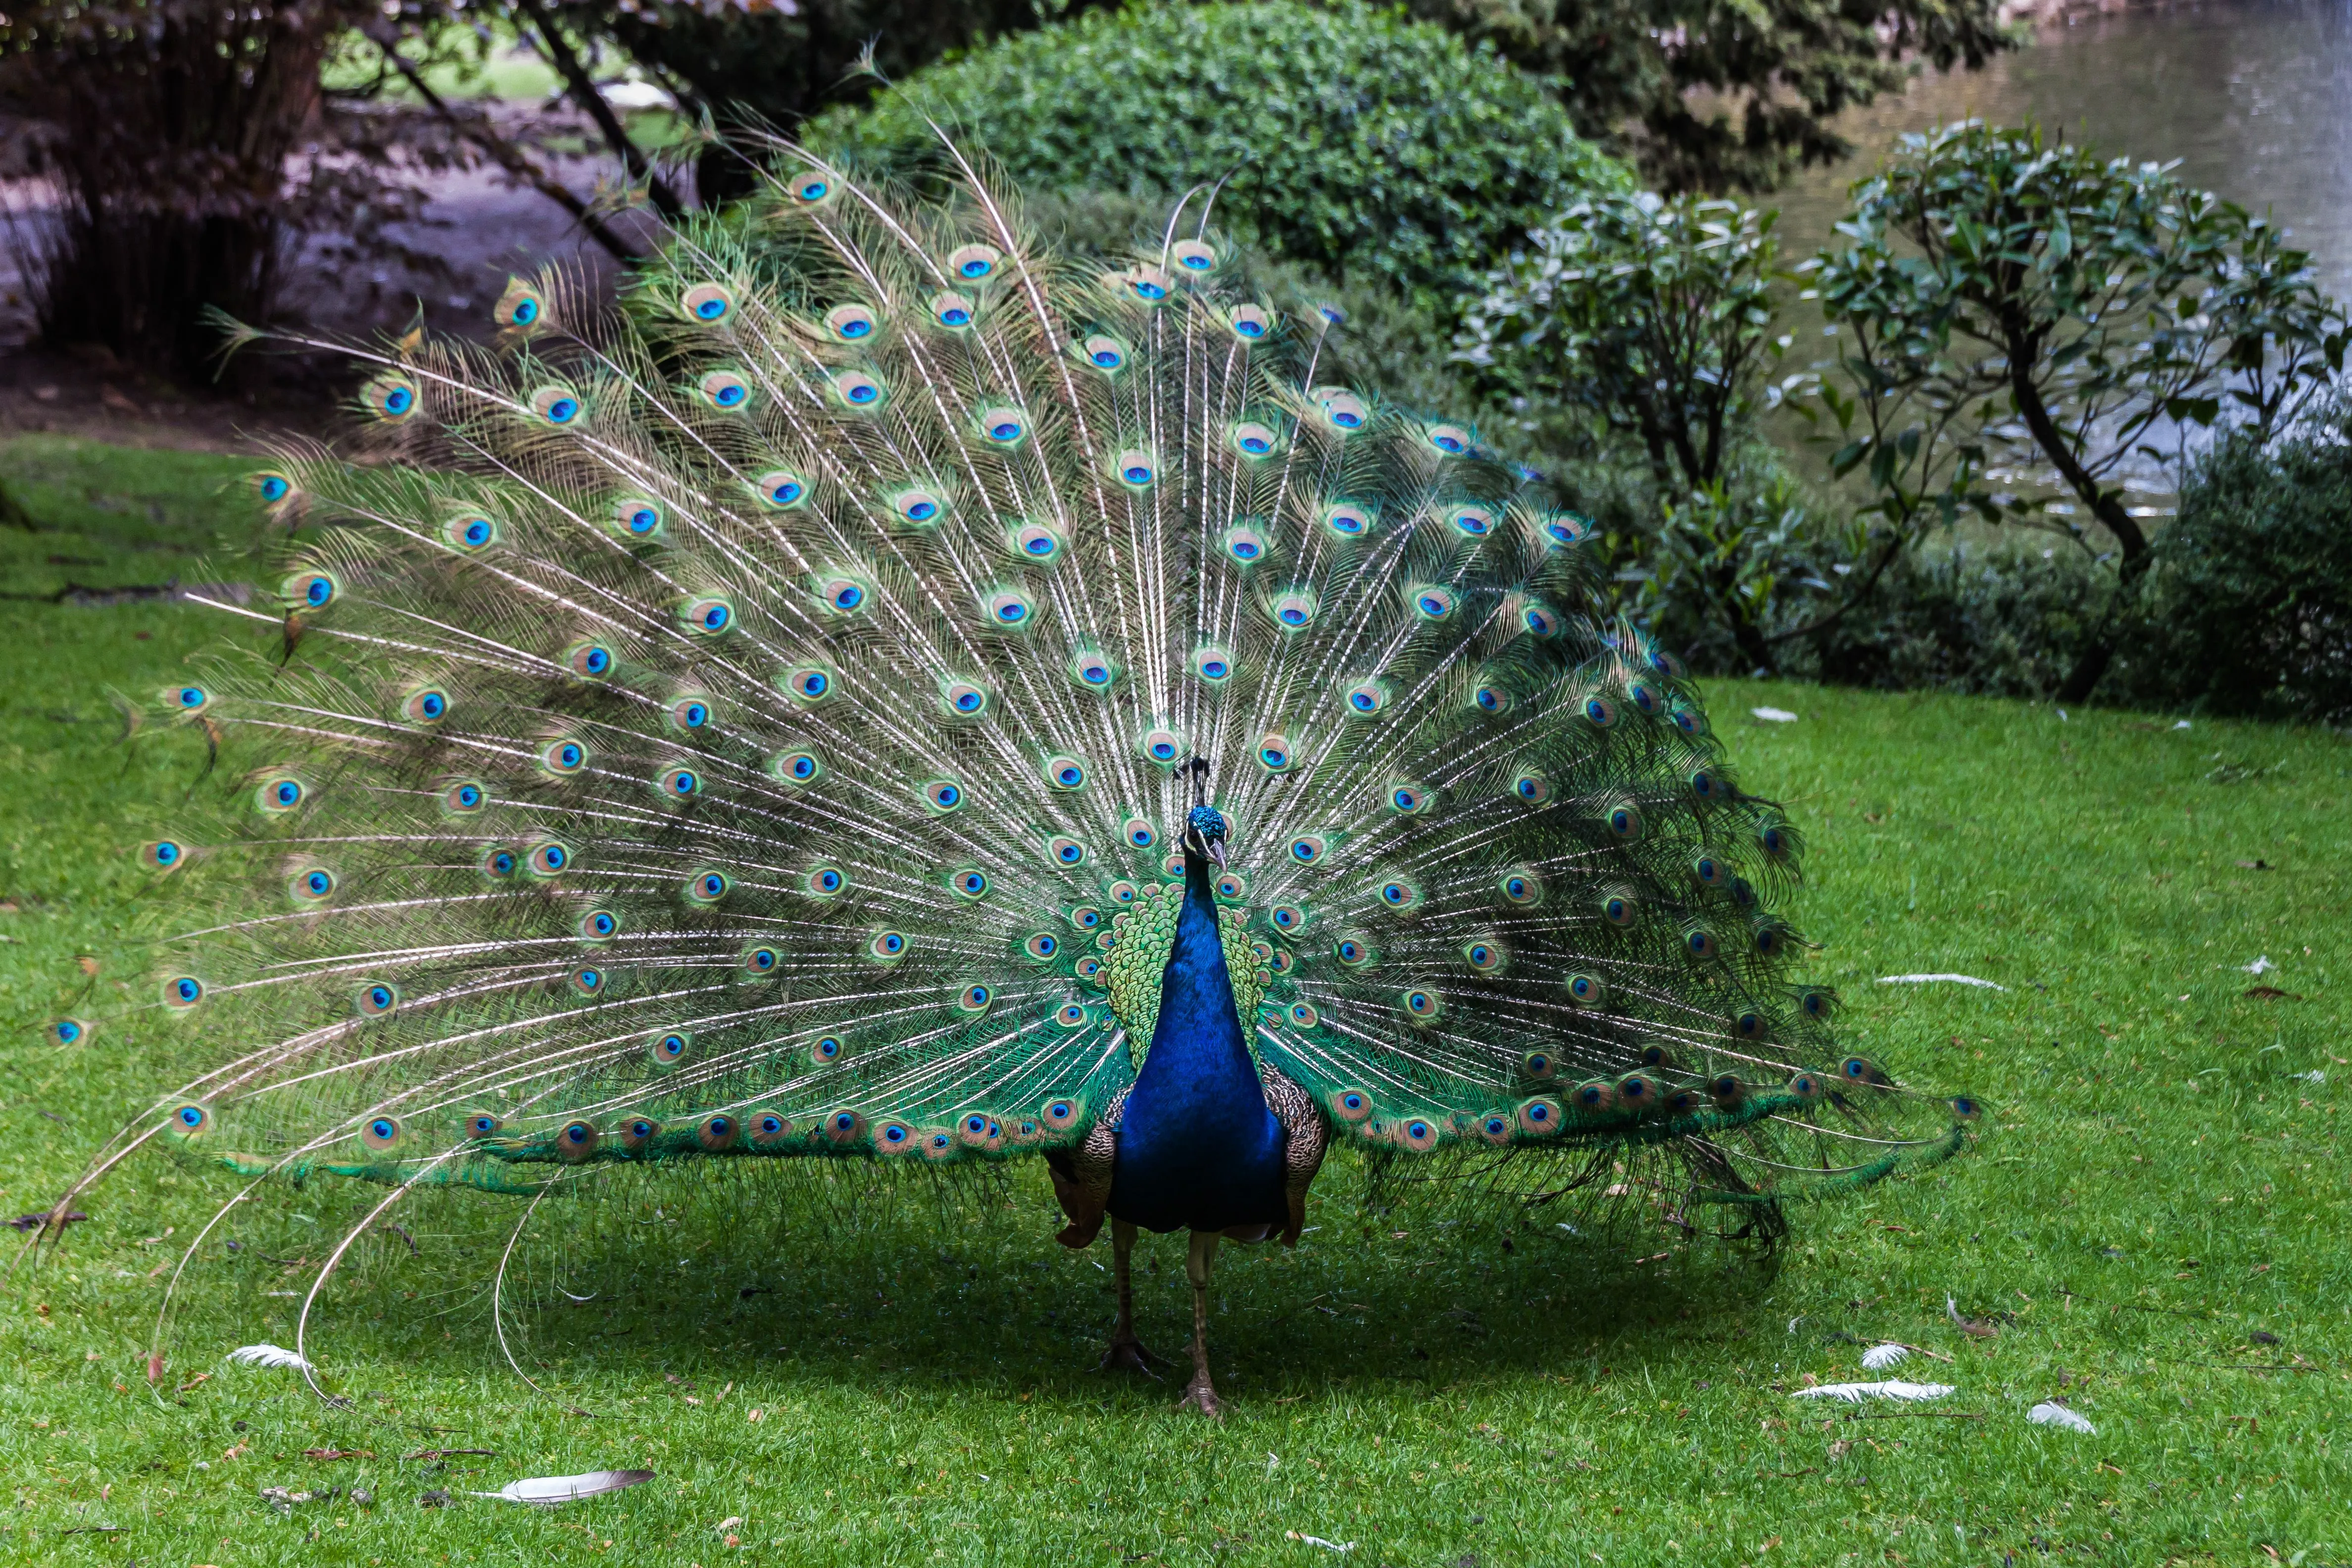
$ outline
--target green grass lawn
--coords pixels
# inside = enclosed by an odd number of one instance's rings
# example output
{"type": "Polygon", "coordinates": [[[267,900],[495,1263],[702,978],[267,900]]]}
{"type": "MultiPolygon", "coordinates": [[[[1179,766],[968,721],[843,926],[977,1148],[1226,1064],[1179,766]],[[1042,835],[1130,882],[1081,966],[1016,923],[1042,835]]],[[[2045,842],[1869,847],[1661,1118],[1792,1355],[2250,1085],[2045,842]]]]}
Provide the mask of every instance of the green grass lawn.
{"type": "MultiPolygon", "coordinates": [[[[313,1316],[311,1348],[349,1407],[322,1406],[289,1373],[227,1365],[232,1346],[289,1340],[307,1268],[382,1192],[331,1183],[269,1192],[215,1232],[184,1293],[156,1391],[142,1372],[167,1260],[235,1188],[146,1157],[90,1194],[64,1249],[0,1294],[0,1463],[16,1502],[0,1520],[0,1560],[63,1564],[722,1563],[1231,1563],[1378,1565],[2352,1562],[2340,1418],[2352,1396],[2347,1207],[2336,1126],[2352,1011],[2332,983],[2352,926],[2346,742],[2326,733],[1722,681],[1711,705],[1748,786],[1785,797],[1812,841],[1799,914],[1846,1000],[1846,1037],[1914,1083],[1979,1092],[1993,1107],[1971,1152],[1933,1173],[1809,1212],[1775,1261],[1643,1233],[1601,1248],[1536,1215],[1368,1210],[1351,1165],[1328,1169],[1297,1252],[1229,1248],[1218,1271],[1213,1345],[1231,1414],[1221,1427],[1169,1410],[1177,1390],[1092,1373],[1110,1318],[1106,1252],[1066,1253],[1042,1172],[947,1199],[870,1189],[863,1170],[674,1175],[575,1213],[549,1203],[533,1217],[509,1336],[543,1398],[505,1369],[485,1285],[519,1205],[484,1196],[422,1198],[363,1241],[313,1316]],[[1856,1376],[1861,1349],[1886,1338],[1944,1352],[1899,1373],[1958,1385],[1937,1405],[1823,1409],[1784,1390],[1856,1376]],[[610,1467],[653,1468],[650,1485],[545,1512],[461,1495],[522,1477],[610,1467]],[[2059,1394],[2098,1425],[2095,1437],[2026,1424],[2027,1406],[2059,1394]],[[1875,976],[1921,971],[1977,974],[2007,988],[1878,985],[1875,976]],[[1946,1293],[1999,1333],[1971,1341],[1945,1321],[1946,1293]],[[262,1488],[345,1493],[275,1510],[262,1488]],[[1789,725],[1749,721],[1761,702],[1801,714],[1789,725]]],[[[0,467],[45,531],[0,538],[10,600],[0,665],[0,1206],[43,1207],[163,1068],[118,1040],[58,1050],[37,1034],[45,1016],[131,970],[108,950],[143,893],[128,855],[204,766],[201,748],[148,735],[126,747],[108,690],[145,693],[237,624],[168,603],[41,603],[61,584],[159,582],[237,504],[215,489],[236,461],[49,442],[0,445],[0,467]]],[[[1180,1244],[1148,1243],[1139,1296],[1145,1341],[1174,1355],[1188,1330],[1180,1244]]]]}

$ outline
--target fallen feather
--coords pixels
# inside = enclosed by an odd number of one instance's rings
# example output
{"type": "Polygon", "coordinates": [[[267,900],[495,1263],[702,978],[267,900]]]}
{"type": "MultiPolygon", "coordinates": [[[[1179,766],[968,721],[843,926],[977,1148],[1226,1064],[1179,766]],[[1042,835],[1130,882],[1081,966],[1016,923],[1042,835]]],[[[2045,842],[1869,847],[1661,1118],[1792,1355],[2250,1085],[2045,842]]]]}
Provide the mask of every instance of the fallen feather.
{"type": "Polygon", "coordinates": [[[1758,720],[1769,722],[1782,723],[1796,721],[1800,717],[1797,713],[1779,708],[1767,706],[1751,708],[1751,715],[1758,720]]]}
{"type": "Polygon", "coordinates": [[[1357,1542],[1336,1542],[1318,1536],[1286,1531],[1286,1538],[1343,1553],[1352,1552],[1357,1542]]]}
{"type": "Polygon", "coordinates": [[[670,95],[653,83],[625,81],[600,85],[598,92],[607,104],[625,110],[639,110],[674,107],[675,101],[670,95]]]}
{"type": "Polygon", "coordinates": [[[2176,722],[2172,727],[2174,731],[2187,731],[2192,728],[2190,721],[2184,720],[2176,722]]]}
{"type": "Polygon", "coordinates": [[[1880,977],[1877,984],[1908,984],[1953,983],[2006,992],[2008,987],[1988,980],[1954,973],[1929,973],[1895,975],[1880,977]]]}
{"type": "Polygon", "coordinates": [[[1891,1380],[1877,1382],[1830,1384],[1791,1391],[1791,1397],[1809,1398],[1826,1397],[1854,1405],[1874,1397],[1904,1401],[1922,1401],[1941,1398],[1956,1391],[1954,1385],[1891,1380]]]}
{"type": "Polygon", "coordinates": [[[2064,1405],[2053,1402],[2045,1402],[2033,1405],[2027,1414],[2028,1420],[2033,1424],[2058,1426],[2086,1435],[2095,1435],[2095,1427],[2089,1420],[2064,1405]]]}
{"type": "Polygon", "coordinates": [[[264,1342],[237,1348],[227,1354],[226,1359],[236,1363],[258,1366],[268,1369],[293,1369],[302,1371],[315,1371],[315,1367],[297,1352],[269,1343],[264,1342]]]}
{"type": "Polygon", "coordinates": [[[549,1506],[625,1489],[654,1479],[655,1472],[648,1470],[605,1470],[562,1477],[533,1478],[516,1481],[496,1492],[470,1491],[467,1495],[549,1506]]]}
{"type": "Polygon", "coordinates": [[[2294,1079],[2315,1085],[2324,1084],[2326,1080],[2326,1073],[2322,1069],[2314,1069],[2304,1073],[2289,1075],[2294,1079]]]}
{"type": "Polygon", "coordinates": [[[1895,1365],[1907,1359],[1911,1352],[1910,1347],[1898,1343],[1885,1343],[1874,1346],[1864,1352],[1861,1358],[1861,1364],[1864,1370],[1881,1371],[1895,1365]]]}
{"type": "Polygon", "coordinates": [[[2242,966],[2242,972],[2255,975],[2259,975],[2279,966],[2267,958],[2267,954],[2260,956],[2251,963],[2242,966]]]}

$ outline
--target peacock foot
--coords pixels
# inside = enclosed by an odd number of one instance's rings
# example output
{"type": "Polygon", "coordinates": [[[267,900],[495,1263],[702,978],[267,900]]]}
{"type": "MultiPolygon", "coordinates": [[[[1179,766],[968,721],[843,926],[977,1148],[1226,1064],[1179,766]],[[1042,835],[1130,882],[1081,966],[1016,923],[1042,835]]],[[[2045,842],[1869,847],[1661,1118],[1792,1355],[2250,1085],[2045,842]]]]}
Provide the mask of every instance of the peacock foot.
{"type": "Polygon", "coordinates": [[[1222,1421],[1223,1410],[1222,1402],[1206,1376],[1196,1376],[1174,1408],[1181,1410],[1192,1408],[1213,1419],[1222,1421]]]}
{"type": "Polygon", "coordinates": [[[1097,1370],[1100,1372],[1118,1370],[1136,1372],[1158,1379],[1154,1367],[1164,1363],[1161,1358],[1151,1352],[1131,1335],[1114,1338],[1103,1353],[1097,1370]]]}

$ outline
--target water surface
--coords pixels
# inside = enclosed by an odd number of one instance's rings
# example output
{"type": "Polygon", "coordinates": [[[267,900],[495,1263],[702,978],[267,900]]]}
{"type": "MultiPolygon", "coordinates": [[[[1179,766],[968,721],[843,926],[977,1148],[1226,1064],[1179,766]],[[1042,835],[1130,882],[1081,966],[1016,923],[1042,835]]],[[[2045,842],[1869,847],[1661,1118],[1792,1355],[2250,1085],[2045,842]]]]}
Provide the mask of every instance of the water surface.
{"type": "Polygon", "coordinates": [[[1809,170],[1779,195],[1784,242],[1795,256],[1831,241],[1849,183],[1872,172],[1900,133],[1972,116],[2010,123],[2037,118],[2050,132],[2133,160],[2179,161],[2182,177],[2273,218],[2313,253],[2325,288],[2340,298],[2352,295],[2352,0],[2231,0],[2091,16],[2042,28],[2035,45],[1999,58],[1982,71],[1925,76],[1906,93],[1842,117],[1838,126],[1859,152],[1836,168],[1809,170]]]}

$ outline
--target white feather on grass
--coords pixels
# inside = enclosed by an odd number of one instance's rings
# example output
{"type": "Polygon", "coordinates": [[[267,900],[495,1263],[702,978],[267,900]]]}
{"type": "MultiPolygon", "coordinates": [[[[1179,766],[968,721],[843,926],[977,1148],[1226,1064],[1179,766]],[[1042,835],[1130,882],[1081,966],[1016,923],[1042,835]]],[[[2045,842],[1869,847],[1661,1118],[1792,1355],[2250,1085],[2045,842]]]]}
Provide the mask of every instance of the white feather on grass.
{"type": "Polygon", "coordinates": [[[1921,1401],[1937,1399],[1955,1392],[1954,1385],[1913,1383],[1900,1380],[1823,1384],[1792,1391],[1792,1396],[1802,1398],[1828,1398],[1855,1405],[1874,1397],[1903,1401],[1921,1401]]]}
{"type": "Polygon", "coordinates": [[[1874,1346],[1864,1352],[1860,1359],[1863,1369],[1873,1371],[1882,1371],[1900,1363],[1911,1354],[1911,1347],[1900,1343],[1889,1342],[1874,1346]]]}
{"type": "Polygon", "coordinates": [[[2027,1419],[2035,1425],[2054,1426],[2085,1435],[2095,1435],[2096,1428],[2088,1419],[2064,1405],[2051,1401],[2033,1405],[2027,1414],[2027,1419]]]}
{"type": "Polygon", "coordinates": [[[268,1369],[291,1369],[300,1371],[315,1371],[315,1367],[298,1352],[270,1343],[263,1342],[237,1348],[227,1353],[226,1359],[235,1363],[258,1366],[268,1369]]]}
{"type": "Polygon", "coordinates": [[[1920,973],[1879,977],[1878,984],[1922,984],[1950,983],[2006,992],[2009,987],[1989,980],[1955,973],[1920,973]]]}
{"type": "Polygon", "coordinates": [[[609,1470],[559,1477],[532,1478],[516,1481],[495,1492],[471,1491],[467,1495],[546,1506],[551,1506],[631,1487],[653,1479],[655,1472],[648,1470],[609,1470]]]}

